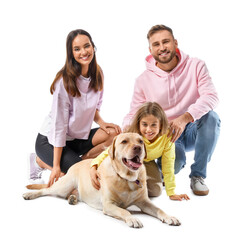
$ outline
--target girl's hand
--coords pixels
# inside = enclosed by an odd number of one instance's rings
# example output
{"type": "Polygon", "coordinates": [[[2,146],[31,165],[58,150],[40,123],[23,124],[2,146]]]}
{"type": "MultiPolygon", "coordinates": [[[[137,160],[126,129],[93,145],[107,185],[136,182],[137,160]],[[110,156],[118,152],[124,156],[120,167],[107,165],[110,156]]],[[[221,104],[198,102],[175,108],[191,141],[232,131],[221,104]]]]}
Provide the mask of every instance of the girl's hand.
{"type": "Polygon", "coordinates": [[[91,181],[94,188],[96,188],[98,191],[100,188],[100,183],[99,181],[100,177],[97,170],[97,165],[95,165],[91,167],[90,172],[91,181]]]}
{"type": "Polygon", "coordinates": [[[61,171],[60,167],[53,167],[51,174],[49,178],[48,186],[49,188],[52,184],[53,185],[54,182],[58,181],[58,179],[64,175],[61,171]]]}
{"type": "Polygon", "coordinates": [[[109,129],[110,128],[114,128],[117,134],[120,134],[122,132],[120,126],[116,125],[117,124],[102,122],[104,123],[100,124],[100,128],[106,132],[108,134],[110,134],[109,129]]]}
{"type": "Polygon", "coordinates": [[[174,194],[176,195],[172,195],[168,197],[172,200],[182,201],[183,199],[187,200],[191,200],[190,199],[186,194],[182,194],[178,195],[174,194]]]}

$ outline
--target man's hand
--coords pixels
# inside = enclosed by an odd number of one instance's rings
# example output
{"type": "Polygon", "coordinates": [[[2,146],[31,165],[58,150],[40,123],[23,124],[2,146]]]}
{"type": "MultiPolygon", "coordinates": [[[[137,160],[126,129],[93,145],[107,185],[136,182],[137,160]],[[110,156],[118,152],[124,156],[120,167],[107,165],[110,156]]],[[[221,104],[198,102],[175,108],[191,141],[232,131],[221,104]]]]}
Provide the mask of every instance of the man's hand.
{"type": "Polygon", "coordinates": [[[170,125],[169,130],[168,137],[172,136],[171,141],[171,142],[175,142],[181,135],[185,128],[188,123],[193,121],[193,119],[190,113],[186,112],[186,113],[171,121],[169,125],[170,125]]]}

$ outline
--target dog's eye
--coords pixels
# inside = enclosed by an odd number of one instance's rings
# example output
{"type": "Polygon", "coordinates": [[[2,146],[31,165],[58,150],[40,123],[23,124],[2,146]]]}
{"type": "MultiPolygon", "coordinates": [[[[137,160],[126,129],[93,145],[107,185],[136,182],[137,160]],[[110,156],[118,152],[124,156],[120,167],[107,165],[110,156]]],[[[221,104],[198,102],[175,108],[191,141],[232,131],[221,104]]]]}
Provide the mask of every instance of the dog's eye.
{"type": "Polygon", "coordinates": [[[127,143],[127,140],[124,140],[120,143],[125,144],[127,143]]]}
{"type": "Polygon", "coordinates": [[[143,144],[143,140],[140,139],[139,142],[141,144],[143,144]]]}

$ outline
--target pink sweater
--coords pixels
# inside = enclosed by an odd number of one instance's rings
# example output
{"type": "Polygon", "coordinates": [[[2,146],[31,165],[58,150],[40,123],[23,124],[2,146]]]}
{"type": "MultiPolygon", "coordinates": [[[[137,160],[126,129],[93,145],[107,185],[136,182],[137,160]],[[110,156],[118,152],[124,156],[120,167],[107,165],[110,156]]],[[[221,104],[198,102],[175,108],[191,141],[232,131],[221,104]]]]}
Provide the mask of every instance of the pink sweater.
{"type": "Polygon", "coordinates": [[[127,126],[141,104],[150,101],[159,103],[164,110],[169,120],[172,120],[185,113],[185,112],[189,112],[195,120],[199,119],[211,110],[215,108],[218,103],[218,97],[205,63],[197,58],[191,58],[178,49],[177,54],[180,59],[177,66],[172,71],[168,73],[157,67],[155,59],[150,54],[146,59],[146,69],[135,81],[134,91],[130,108],[130,112],[125,117],[123,123],[123,127],[127,126]]]}
{"type": "Polygon", "coordinates": [[[53,94],[53,101],[52,108],[50,114],[46,117],[45,121],[42,126],[40,133],[48,137],[49,143],[56,147],[64,147],[66,144],[66,140],[79,139],[88,139],[94,118],[96,110],[100,110],[102,102],[103,96],[103,91],[95,91],[89,88],[90,80],[81,76],[77,78],[77,86],[81,94],[81,97],[73,97],[67,93],[64,87],[62,78],[57,82],[55,86],[55,90],[53,94]]]}

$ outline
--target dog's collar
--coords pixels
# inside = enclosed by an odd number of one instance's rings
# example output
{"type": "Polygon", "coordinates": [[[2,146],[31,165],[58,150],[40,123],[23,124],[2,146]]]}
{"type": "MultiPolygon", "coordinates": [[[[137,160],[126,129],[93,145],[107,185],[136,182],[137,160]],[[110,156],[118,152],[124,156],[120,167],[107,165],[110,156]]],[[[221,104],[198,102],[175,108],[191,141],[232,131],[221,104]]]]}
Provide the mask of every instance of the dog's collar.
{"type": "MultiPolygon", "coordinates": [[[[120,178],[128,181],[128,182],[132,182],[136,183],[139,188],[142,188],[143,186],[139,179],[138,179],[134,181],[130,181],[121,177],[117,172],[116,173],[120,178]]],[[[114,167],[113,168],[114,170],[114,167]]]]}
{"type": "MultiPolygon", "coordinates": [[[[139,179],[138,179],[134,181],[130,181],[126,179],[127,181],[136,183],[139,188],[142,188],[143,186],[139,179]]],[[[125,179],[121,177],[119,173],[115,170],[114,166],[111,164],[113,168],[113,169],[115,172],[120,178],[125,180],[125,179]]]]}
{"type": "Polygon", "coordinates": [[[142,184],[138,179],[136,181],[135,179],[135,183],[139,186],[137,187],[142,188],[142,184]]]}
{"type": "Polygon", "coordinates": [[[143,186],[139,179],[138,179],[134,181],[129,181],[129,180],[122,178],[117,172],[117,174],[120,178],[132,183],[136,183],[139,188],[142,188],[143,186]]]}

